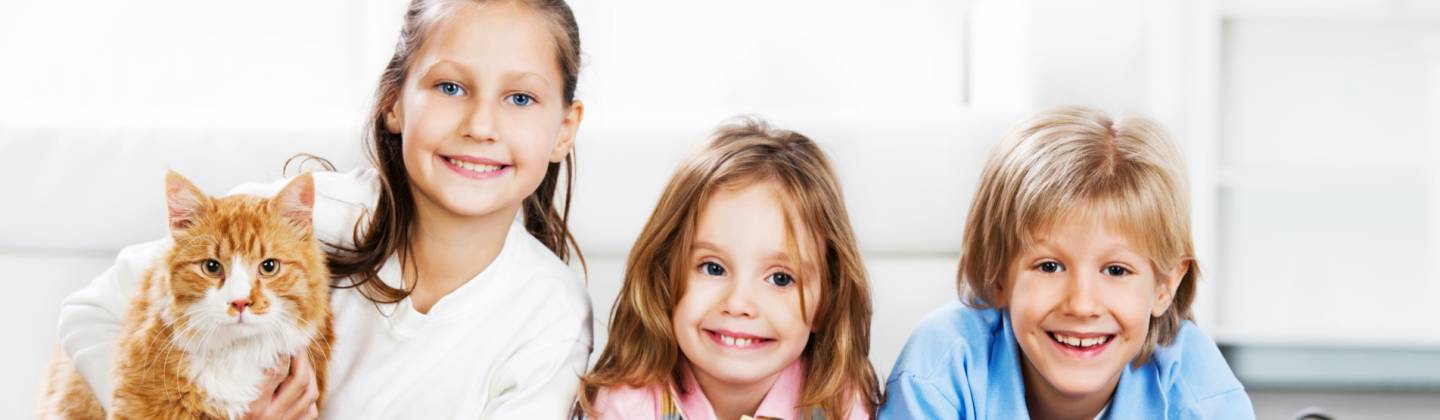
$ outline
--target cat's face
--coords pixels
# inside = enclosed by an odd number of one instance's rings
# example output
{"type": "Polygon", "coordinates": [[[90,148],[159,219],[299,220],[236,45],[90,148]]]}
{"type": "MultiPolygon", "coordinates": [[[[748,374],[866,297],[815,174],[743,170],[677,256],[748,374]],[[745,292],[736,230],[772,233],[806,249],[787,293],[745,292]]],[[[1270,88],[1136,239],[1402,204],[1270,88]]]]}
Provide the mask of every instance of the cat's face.
{"type": "Polygon", "coordinates": [[[313,182],[308,174],[296,178],[273,198],[238,195],[220,198],[207,197],[182,177],[172,173],[167,179],[167,191],[172,235],[175,245],[168,261],[168,281],[156,282],[163,287],[168,286],[172,299],[168,316],[180,331],[178,341],[192,341],[189,346],[202,347],[248,339],[276,340],[276,346],[314,332],[318,311],[327,306],[328,282],[323,256],[314,241],[311,226],[311,210],[313,202],[313,182]]]}

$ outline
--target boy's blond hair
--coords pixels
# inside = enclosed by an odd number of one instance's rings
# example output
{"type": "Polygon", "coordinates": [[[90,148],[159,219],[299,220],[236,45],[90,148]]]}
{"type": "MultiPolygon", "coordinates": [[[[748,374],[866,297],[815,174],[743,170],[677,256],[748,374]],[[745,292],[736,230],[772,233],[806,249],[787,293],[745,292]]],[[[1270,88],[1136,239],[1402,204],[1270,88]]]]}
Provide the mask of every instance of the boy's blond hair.
{"type": "Polygon", "coordinates": [[[1093,211],[1115,229],[1131,237],[1158,273],[1171,273],[1183,263],[1187,266],[1167,312],[1150,320],[1148,338],[1134,364],[1144,363],[1156,346],[1169,344],[1178,333],[1183,320],[1192,319],[1190,310],[1199,273],[1192,243],[1186,178],[1181,157],[1166,132],[1151,119],[1132,117],[1114,121],[1098,110],[1079,107],[1059,107],[1042,112],[1011,133],[992,153],[981,175],[965,227],[957,286],[962,299],[973,308],[992,308],[1004,304],[1004,291],[1011,276],[1010,267],[1017,255],[1054,224],[1073,211],[1093,211]]]}

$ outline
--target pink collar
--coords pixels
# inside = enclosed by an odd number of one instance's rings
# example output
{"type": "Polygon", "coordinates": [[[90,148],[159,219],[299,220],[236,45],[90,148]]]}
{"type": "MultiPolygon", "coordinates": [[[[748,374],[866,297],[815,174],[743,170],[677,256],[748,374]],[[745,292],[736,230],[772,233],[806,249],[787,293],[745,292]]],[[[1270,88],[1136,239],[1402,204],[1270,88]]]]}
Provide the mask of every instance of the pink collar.
{"type": "MultiPolygon", "coordinates": [[[[779,377],[762,400],[754,416],[758,417],[763,416],[790,419],[796,418],[799,411],[797,407],[804,380],[804,364],[798,359],[780,373],[779,377]]],[[[679,399],[684,418],[688,420],[716,420],[713,407],[696,380],[688,365],[683,368],[685,389],[691,390],[679,399]]]]}

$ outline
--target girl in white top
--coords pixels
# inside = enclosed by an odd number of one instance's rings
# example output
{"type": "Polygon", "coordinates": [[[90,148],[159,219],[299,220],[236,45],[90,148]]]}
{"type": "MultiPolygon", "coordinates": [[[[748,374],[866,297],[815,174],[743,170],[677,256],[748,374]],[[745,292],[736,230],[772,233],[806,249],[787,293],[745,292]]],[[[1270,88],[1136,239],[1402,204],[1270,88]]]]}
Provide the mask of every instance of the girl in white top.
{"type": "MultiPolygon", "coordinates": [[[[254,418],[562,418],[567,414],[591,350],[591,307],[584,286],[567,264],[574,242],[567,229],[573,138],[583,115],[583,104],[573,99],[578,75],[579,37],[573,14],[563,0],[505,1],[461,0],[415,0],[408,9],[396,51],[381,77],[368,140],[374,169],[317,173],[314,221],[317,237],[325,243],[334,280],[335,337],[324,413],[315,412],[314,371],[299,358],[277,369],[246,416],[254,418]],[[563,208],[556,205],[561,166],[565,166],[563,208]]],[[[171,246],[168,239],[122,249],[115,265],[63,303],[60,325],[61,345],[106,405],[113,385],[109,374],[121,323],[143,272],[171,246]]],[[[245,184],[231,192],[269,196],[285,185],[282,181],[270,184],[245,184]]]]}

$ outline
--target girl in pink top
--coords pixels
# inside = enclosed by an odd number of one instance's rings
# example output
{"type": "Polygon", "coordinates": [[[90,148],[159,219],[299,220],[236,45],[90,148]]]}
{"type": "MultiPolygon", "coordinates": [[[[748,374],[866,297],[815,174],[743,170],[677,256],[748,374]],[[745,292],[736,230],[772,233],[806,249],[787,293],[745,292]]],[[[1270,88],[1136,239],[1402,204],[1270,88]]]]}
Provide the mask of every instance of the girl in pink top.
{"type": "Polygon", "coordinates": [[[720,128],[703,151],[679,167],[629,255],[624,282],[611,317],[609,341],[592,372],[583,377],[577,414],[598,419],[651,419],[826,418],[869,419],[878,402],[877,379],[868,359],[871,308],[867,280],[837,181],[824,154],[811,140],[795,132],[771,129],[762,122],[747,120],[720,128]]]}

